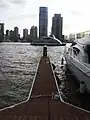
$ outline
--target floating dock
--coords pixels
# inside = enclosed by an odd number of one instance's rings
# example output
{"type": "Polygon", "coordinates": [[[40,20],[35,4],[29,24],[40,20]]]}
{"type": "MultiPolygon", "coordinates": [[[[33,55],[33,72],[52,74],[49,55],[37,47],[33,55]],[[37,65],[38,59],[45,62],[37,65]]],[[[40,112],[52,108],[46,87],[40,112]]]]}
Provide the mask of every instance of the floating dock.
{"type": "Polygon", "coordinates": [[[0,111],[0,120],[90,120],[90,113],[81,109],[78,108],[72,105],[66,103],[61,100],[60,94],[57,82],[55,78],[54,71],[53,73],[52,67],[50,63],[50,61],[48,57],[41,57],[41,58],[37,71],[35,78],[33,81],[29,96],[27,101],[25,101],[21,103],[17,104],[13,106],[8,107],[1,110],[0,111]],[[58,96],[58,97],[55,98],[55,95],[57,92],[58,96]]]}

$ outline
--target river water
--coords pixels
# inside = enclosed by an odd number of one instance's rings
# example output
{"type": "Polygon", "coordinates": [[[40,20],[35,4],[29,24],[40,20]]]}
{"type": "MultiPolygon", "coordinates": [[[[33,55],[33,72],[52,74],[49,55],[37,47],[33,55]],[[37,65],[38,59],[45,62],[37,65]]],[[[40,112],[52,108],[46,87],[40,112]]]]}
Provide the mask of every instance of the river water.
{"type": "MultiPolygon", "coordinates": [[[[43,48],[42,46],[32,46],[28,43],[8,43],[4,42],[6,43],[0,43],[0,108],[2,108],[8,105],[14,104],[22,101],[27,99],[32,83],[33,80],[41,57],[42,56],[42,52],[43,48]]],[[[63,56],[64,48],[63,46],[58,46],[54,47],[48,47],[48,56],[50,57],[50,61],[53,63],[59,68],[61,61],[60,61],[63,56]]]]}

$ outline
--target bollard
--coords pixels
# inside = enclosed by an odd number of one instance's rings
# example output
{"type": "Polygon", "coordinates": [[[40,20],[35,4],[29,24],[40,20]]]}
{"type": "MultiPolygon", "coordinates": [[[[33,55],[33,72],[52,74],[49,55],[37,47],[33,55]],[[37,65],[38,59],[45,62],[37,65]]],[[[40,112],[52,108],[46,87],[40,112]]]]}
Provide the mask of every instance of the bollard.
{"type": "Polygon", "coordinates": [[[47,56],[47,47],[46,44],[43,48],[43,57],[47,56]]]}

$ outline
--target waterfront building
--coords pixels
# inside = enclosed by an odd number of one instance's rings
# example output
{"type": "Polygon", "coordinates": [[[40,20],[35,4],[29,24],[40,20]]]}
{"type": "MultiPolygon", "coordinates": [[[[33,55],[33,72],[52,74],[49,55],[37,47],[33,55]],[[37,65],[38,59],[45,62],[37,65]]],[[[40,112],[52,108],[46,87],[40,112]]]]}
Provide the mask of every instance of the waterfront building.
{"type": "Polygon", "coordinates": [[[54,35],[57,39],[62,40],[62,35],[63,21],[63,17],[61,17],[61,14],[54,14],[54,17],[52,19],[52,27],[51,31],[52,35],[54,35]]]}
{"type": "Polygon", "coordinates": [[[5,41],[10,41],[10,31],[8,30],[6,30],[5,41]]]}
{"type": "Polygon", "coordinates": [[[69,34],[69,41],[71,42],[75,40],[75,34],[71,34],[73,33],[69,34]]]}
{"type": "Polygon", "coordinates": [[[6,30],[6,36],[10,36],[10,31],[8,30],[6,30]]]}
{"type": "Polygon", "coordinates": [[[18,37],[19,32],[19,28],[18,27],[14,27],[14,42],[18,42],[19,36],[18,37]]]}
{"type": "Polygon", "coordinates": [[[36,40],[37,38],[37,26],[32,26],[30,30],[30,39],[32,40],[36,40]]]}
{"type": "Polygon", "coordinates": [[[86,30],[88,31],[84,31],[82,32],[76,33],[76,38],[78,39],[82,38],[86,36],[90,36],[90,30],[86,30]]]}
{"type": "Polygon", "coordinates": [[[12,30],[10,30],[10,40],[13,41],[14,37],[14,31],[12,30]]]}
{"type": "Polygon", "coordinates": [[[24,28],[26,29],[23,29],[23,39],[25,39],[26,40],[28,36],[28,29],[24,28]]]}
{"type": "Polygon", "coordinates": [[[66,35],[64,35],[64,40],[69,40],[68,36],[66,35]]]}
{"type": "Polygon", "coordinates": [[[39,10],[39,38],[43,37],[44,36],[48,36],[48,8],[46,7],[40,7],[39,10]]]}
{"type": "Polygon", "coordinates": [[[0,42],[3,42],[4,40],[4,23],[0,23],[0,42]]]}

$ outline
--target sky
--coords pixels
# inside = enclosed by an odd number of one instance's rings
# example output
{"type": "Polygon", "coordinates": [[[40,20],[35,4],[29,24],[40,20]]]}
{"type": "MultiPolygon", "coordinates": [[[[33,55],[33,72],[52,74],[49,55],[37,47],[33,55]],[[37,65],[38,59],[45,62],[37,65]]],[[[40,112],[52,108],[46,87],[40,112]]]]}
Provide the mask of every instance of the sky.
{"type": "Polygon", "coordinates": [[[38,26],[39,24],[39,7],[42,6],[48,7],[48,33],[50,33],[51,32],[52,18],[53,17],[55,13],[60,14],[62,15],[63,19],[63,34],[67,35],[71,33],[76,33],[85,31],[90,30],[90,0],[0,0],[0,20],[1,24],[3,21],[5,24],[5,29],[13,30],[15,26],[18,26],[19,28],[19,32],[21,35],[22,37],[22,32],[24,28],[26,28],[30,31],[31,26],[36,25],[34,26],[38,26]]]}

